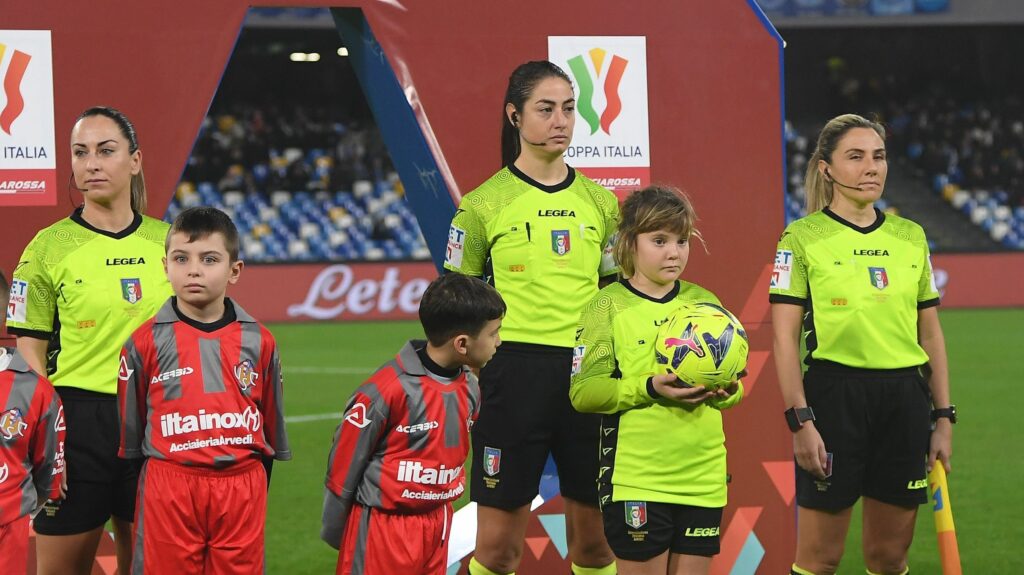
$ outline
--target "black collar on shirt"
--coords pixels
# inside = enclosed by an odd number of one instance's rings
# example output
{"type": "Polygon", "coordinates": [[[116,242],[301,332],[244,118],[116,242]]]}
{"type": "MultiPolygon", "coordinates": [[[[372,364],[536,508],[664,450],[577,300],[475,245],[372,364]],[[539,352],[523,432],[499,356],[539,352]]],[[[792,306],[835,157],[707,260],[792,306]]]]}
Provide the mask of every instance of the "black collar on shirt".
{"type": "Polygon", "coordinates": [[[680,282],[676,280],[671,291],[661,298],[655,298],[636,289],[627,279],[624,278],[619,280],[622,285],[633,294],[641,298],[657,303],[666,303],[670,302],[677,297],[680,291],[680,282]]]}
{"type": "Polygon", "coordinates": [[[535,180],[517,168],[514,164],[509,164],[508,168],[513,175],[532,186],[549,193],[554,193],[568,188],[573,182],[575,178],[575,171],[571,166],[567,166],[567,176],[563,181],[553,185],[545,185],[535,180]]]}
{"type": "Polygon", "coordinates": [[[161,307],[155,316],[154,322],[158,324],[171,323],[182,321],[203,331],[213,331],[233,321],[248,323],[256,323],[256,320],[250,315],[240,306],[229,299],[225,297],[225,316],[216,322],[208,324],[196,321],[181,315],[177,308],[176,297],[172,295],[161,307]],[[228,314],[228,308],[233,316],[230,321],[220,325],[228,314]],[[217,324],[217,328],[209,329],[199,326],[211,326],[217,324]]]}
{"type": "Polygon", "coordinates": [[[224,298],[224,313],[222,317],[216,321],[207,323],[196,320],[182,313],[177,305],[177,300],[176,296],[172,296],[170,300],[173,309],[179,320],[199,330],[207,333],[211,333],[220,329],[234,322],[237,318],[233,303],[229,298],[224,298]]]}
{"type": "Polygon", "coordinates": [[[846,220],[832,211],[828,206],[821,210],[824,214],[837,222],[863,234],[867,234],[880,228],[884,221],[885,217],[884,213],[880,211],[877,207],[873,208],[877,219],[873,223],[865,227],[858,226],[846,220]]]}
{"type": "Polygon", "coordinates": [[[461,366],[455,371],[441,367],[431,360],[430,363],[441,371],[436,371],[428,366],[421,357],[420,350],[424,350],[423,355],[425,355],[426,340],[410,340],[400,351],[398,355],[400,365],[402,370],[409,375],[418,376],[424,376],[429,375],[438,381],[452,380],[461,375],[467,369],[461,366]],[[454,376],[448,376],[447,373],[454,373],[454,376]]]}
{"type": "Polygon", "coordinates": [[[133,220],[129,226],[118,232],[112,232],[96,228],[88,223],[82,216],[84,206],[80,206],[73,211],[70,217],[72,221],[95,233],[115,239],[121,239],[130,235],[139,228],[142,222],[142,216],[135,211],[133,220]]]}

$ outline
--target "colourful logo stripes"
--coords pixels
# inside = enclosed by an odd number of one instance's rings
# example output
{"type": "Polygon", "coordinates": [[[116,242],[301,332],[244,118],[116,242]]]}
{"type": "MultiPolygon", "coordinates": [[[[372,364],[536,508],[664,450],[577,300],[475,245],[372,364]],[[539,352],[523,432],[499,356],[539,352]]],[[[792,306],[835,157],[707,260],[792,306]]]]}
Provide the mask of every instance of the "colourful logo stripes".
{"type": "MultiPolygon", "coordinates": [[[[3,84],[7,102],[4,108],[0,113],[0,127],[6,134],[11,135],[10,127],[14,120],[20,115],[24,108],[24,99],[20,90],[21,82],[32,56],[19,50],[15,50],[4,78],[3,84]]],[[[5,44],[0,43],[0,62],[2,60],[7,48],[5,44]]]]}
{"type": "Polygon", "coordinates": [[[579,97],[577,101],[577,112],[588,124],[592,135],[600,129],[610,135],[611,125],[622,111],[622,101],[619,95],[619,88],[628,60],[614,54],[604,75],[604,91],[606,103],[605,108],[599,117],[594,105],[593,100],[596,79],[601,77],[603,66],[607,51],[600,48],[594,48],[588,51],[596,76],[592,78],[582,54],[568,60],[569,67],[579,87],[579,97]]]}

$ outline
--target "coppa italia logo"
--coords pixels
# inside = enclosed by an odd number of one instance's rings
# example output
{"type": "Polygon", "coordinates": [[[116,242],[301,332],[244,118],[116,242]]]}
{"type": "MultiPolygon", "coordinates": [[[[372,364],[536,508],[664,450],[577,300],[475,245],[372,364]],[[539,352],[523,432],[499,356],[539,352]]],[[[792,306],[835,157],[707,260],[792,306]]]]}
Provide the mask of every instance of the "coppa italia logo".
{"type": "Polygon", "coordinates": [[[582,54],[574,56],[567,61],[579,87],[579,97],[577,101],[577,112],[588,124],[591,130],[590,134],[595,134],[599,129],[611,136],[611,126],[622,110],[622,101],[618,91],[624,73],[629,61],[618,55],[612,54],[606,70],[604,64],[609,52],[601,48],[593,48],[587,52],[593,65],[594,74],[593,78],[582,54]],[[596,82],[603,78],[603,89],[606,102],[604,110],[598,115],[593,102],[596,82]]]}
{"type": "MultiPolygon", "coordinates": [[[[3,87],[6,98],[6,103],[0,114],[0,130],[11,136],[11,125],[21,114],[24,109],[24,98],[21,92],[21,83],[32,56],[22,51],[15,49],[5,72],[1,70],[3,78],[3,87]]],[[[2,62],[8,46],[0,42],[0,62],[2,62]]]]}

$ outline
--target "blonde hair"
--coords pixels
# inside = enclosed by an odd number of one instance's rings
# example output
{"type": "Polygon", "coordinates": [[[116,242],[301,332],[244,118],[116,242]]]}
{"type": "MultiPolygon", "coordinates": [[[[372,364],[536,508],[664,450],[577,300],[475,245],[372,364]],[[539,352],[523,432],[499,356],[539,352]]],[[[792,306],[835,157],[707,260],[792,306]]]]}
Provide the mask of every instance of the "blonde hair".
{"type": "Polygon", "coordinates": [[[847,132],[855,128],[868,128],[873,130],[885,141],[885,129],[880,123],[872,121],[855,114],[844,114],[829,120],[819,134],[816,147],[807,164],[807,170],[805,179],[806,205],[808,214],[818,211],[830,205],[833,197],[833,184],[822,176],[818,168],[819,162],[823,160],[831,165],[831,159],[838,143],[847,132]]]}
{"type": "Polygon", "coordinates": [[[675,233],[684,238],[698,237],[703,245],[704,241],[695,225],[697,217],[689,197],[679,189],[665,186],[651,185],[628,196],[622,206],[618,231],[613,253],[623,278],[631,277],[635,274],[634,258],[638,236],[643,233],[663,230],[675,233]]]}

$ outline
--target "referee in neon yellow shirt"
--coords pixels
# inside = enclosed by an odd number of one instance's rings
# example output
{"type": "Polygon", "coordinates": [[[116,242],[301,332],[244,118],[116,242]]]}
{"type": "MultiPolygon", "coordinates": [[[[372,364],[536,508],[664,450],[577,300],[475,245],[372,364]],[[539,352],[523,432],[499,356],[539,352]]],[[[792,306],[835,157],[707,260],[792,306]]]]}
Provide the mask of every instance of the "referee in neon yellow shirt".
{"type": "Polygon", "coordinates": [[[917,223],[876,209],[886,181],[887,163],[883,126],[851,114],[834,118],[823,128],[807,171],[808,215],[788,225],[778,245],[770,291],[776,363],[797,465],[798,538],[793,574],[825,575],[837,572],[854,503],[863,497],[863,552],[868,574],[909,574],[906,561],[919,505],[927,501],[927,471],[937,461],[949,471],[955,407],[951,406],[945,345],[937,313],[939,294],[934,283],[925,233],[917,223]],[[805,336],[808,370],[802,378],[799,358],[801,328],[805,336]]]}
{"type": "Polygon", "coordinates": [[[86,110],[77,120],[70,136],[74,185],[82,194],[83,204],[68,217],[40,231],[27,246],[13,275],[7,330],[17,337],[17,348],[36,372],[47,374],[62,400],[66,425],[67,495],[59,505],[47,505],[35,518],[37,569],[40,575],[89,574],[106,520],[113,519],[119,573],[128,573],[132,555],[131,538],[138,473],[133,464],[117,457],[119,439],[117,388],[120,349],[133,331],[152,316],[172,293],[161,265],[168,224],[143,215],[146,203],[141,154],[133,124],[120,112],[111,108],[97,107],[86,110]]]}

